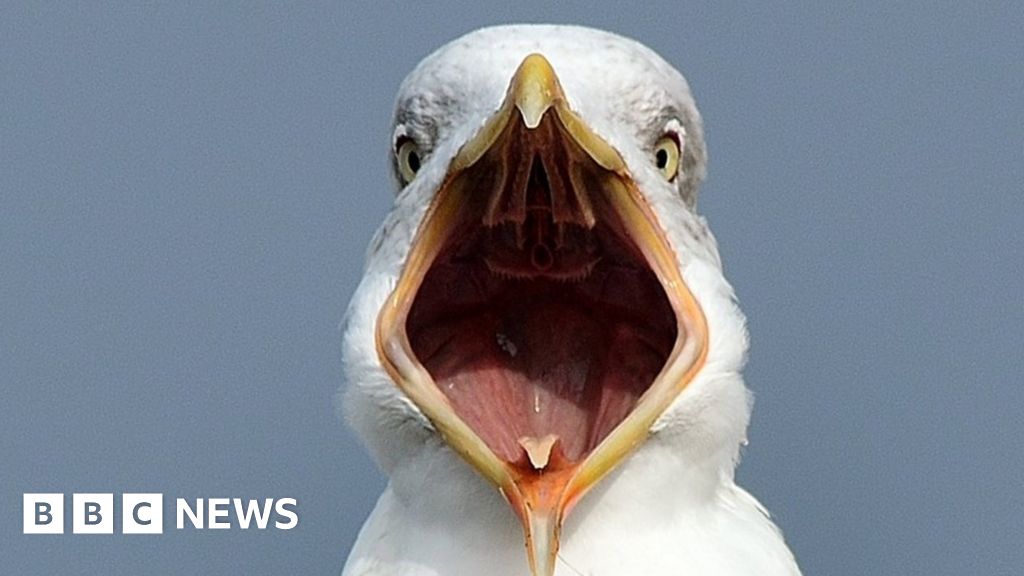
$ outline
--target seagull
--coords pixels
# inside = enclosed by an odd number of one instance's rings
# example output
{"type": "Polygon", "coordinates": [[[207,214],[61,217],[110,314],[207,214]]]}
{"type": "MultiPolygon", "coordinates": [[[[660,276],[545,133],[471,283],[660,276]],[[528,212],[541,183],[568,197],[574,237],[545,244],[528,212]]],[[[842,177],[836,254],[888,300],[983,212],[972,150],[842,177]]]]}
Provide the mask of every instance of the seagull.
{"type": "Polygon", "coordinates": [[[390,480],[346,560],[342,576],[679,576],[800,575],[794,558],[763,506],[733,481],[741,445],[745,445],[752,399],[741,378],[748,342],[745,321],[723,272],[715,240],[695,205],[707,165],[702,122],[685,78],[651,49],[613,33],[575,26],[519,25],[485,28],[456,39],[425,58],[401,84],[393,118],[390,156],[396,192],[394,204],[370,245],[365,272],[346,315],[343,343],[345,416],[390,480]]]}

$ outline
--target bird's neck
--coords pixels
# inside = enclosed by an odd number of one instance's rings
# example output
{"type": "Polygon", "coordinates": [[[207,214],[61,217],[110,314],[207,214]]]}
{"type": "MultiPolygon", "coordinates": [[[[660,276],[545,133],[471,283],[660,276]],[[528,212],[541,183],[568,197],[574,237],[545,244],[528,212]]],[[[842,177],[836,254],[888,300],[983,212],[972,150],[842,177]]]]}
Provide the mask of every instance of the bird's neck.
{"type": "MultiPolygon", "coordinates": [[[[657,425],[649,438],[578,502],[564,523],[556,576],[615,574],[738,576],[755,572],[767,576],[799,574],[780,535],[754,499],[733,484],[733,472],[749,413],[748,397],[737,374],[729,372],[698,382],[685,401],[670,413],[671,418],[657,425]]],[[[361,534],[345,574],[362,574],[359,567],[390,567],[403,576],[470,575],[527,576],[524,538],[519,522],[498,491],[455,454],[434,434],[415,451],[396,461],[389,471],[390,485],[361,534]]]]}
{"type": "MultiPolygon", "coordinates": [[[[403,462],[392,471],[390,484],[361,537],[353,557],[363,556],[383,565],[403,566],[402,574],[455,576],[486,573],[495,576],[527,576],[526,561],[521,526],[500,493],[451,451],[439,445],[403,462]]],[[[677,448],[654,437],[583,497],[567,519],[562,531],[562,545],[556,575],[624,573],[668,574],[648,562],[666,562],[675,556],[678,543],[693,534],[711,533],[704,525],[720,523],[713,510],[722,501],[721,492],[731,489],[732,456],[724,452],[718,460],[707,459],[698,464],[686,460],[677,448]],[[668,549],[661,558],[644,556],[645,548],[668,549]],[[609,572],[608,562],[620,563],[617,571],[609,572]]]]}

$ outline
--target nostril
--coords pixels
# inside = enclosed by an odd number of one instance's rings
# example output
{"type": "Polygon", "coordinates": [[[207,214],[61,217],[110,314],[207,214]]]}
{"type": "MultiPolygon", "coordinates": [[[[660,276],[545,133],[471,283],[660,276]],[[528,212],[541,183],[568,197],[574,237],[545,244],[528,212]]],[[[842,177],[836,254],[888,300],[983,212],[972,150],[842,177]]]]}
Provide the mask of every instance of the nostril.
{"type": "Polygon", "coordinates": [[[553,256],[550,249],[544,243],[536,243],[531,250],[531,263],[536,270],[545,271],[550,269],[553,264],[553,256]]]}

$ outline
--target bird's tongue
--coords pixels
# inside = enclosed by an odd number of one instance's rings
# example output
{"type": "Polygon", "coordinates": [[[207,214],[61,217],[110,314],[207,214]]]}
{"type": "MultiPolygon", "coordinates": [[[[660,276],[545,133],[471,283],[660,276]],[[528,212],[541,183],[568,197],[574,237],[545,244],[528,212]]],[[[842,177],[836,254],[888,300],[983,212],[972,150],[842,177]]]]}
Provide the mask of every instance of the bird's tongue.
{"type": "Polygon", "coordinates": [[[510,281],[481,306],[451,312],[429,329],[412,335],[414,348],[428,353],[420,358],[456,412],[500,458],[523,468],[556,469],[583,459],[630,411],[664,364],[664,357],[651,348],[631,319],[616,316],[614,311],[586,296],[586,283],[568,284],[536,279],[510,281]]]}

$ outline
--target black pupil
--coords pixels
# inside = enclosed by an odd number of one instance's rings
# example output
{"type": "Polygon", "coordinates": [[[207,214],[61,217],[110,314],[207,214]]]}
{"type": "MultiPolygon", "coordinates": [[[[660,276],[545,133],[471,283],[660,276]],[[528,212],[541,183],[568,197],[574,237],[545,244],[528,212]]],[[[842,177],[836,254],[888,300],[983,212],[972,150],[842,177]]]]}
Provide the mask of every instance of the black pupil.
{"type": "Polygon", "coordinates": [[[409,169],[414,173],[420,169],[420,159],[418,155],[415,151],[410,151],[407,156],[407,161],[409,169]]]}
{"type": "Polygon", "coordinates": [[[663,169],[667,166],[668,160],[668,152],[664,149],[659,149],[656,153],[656,160],[658,169],[663,169]]]}

